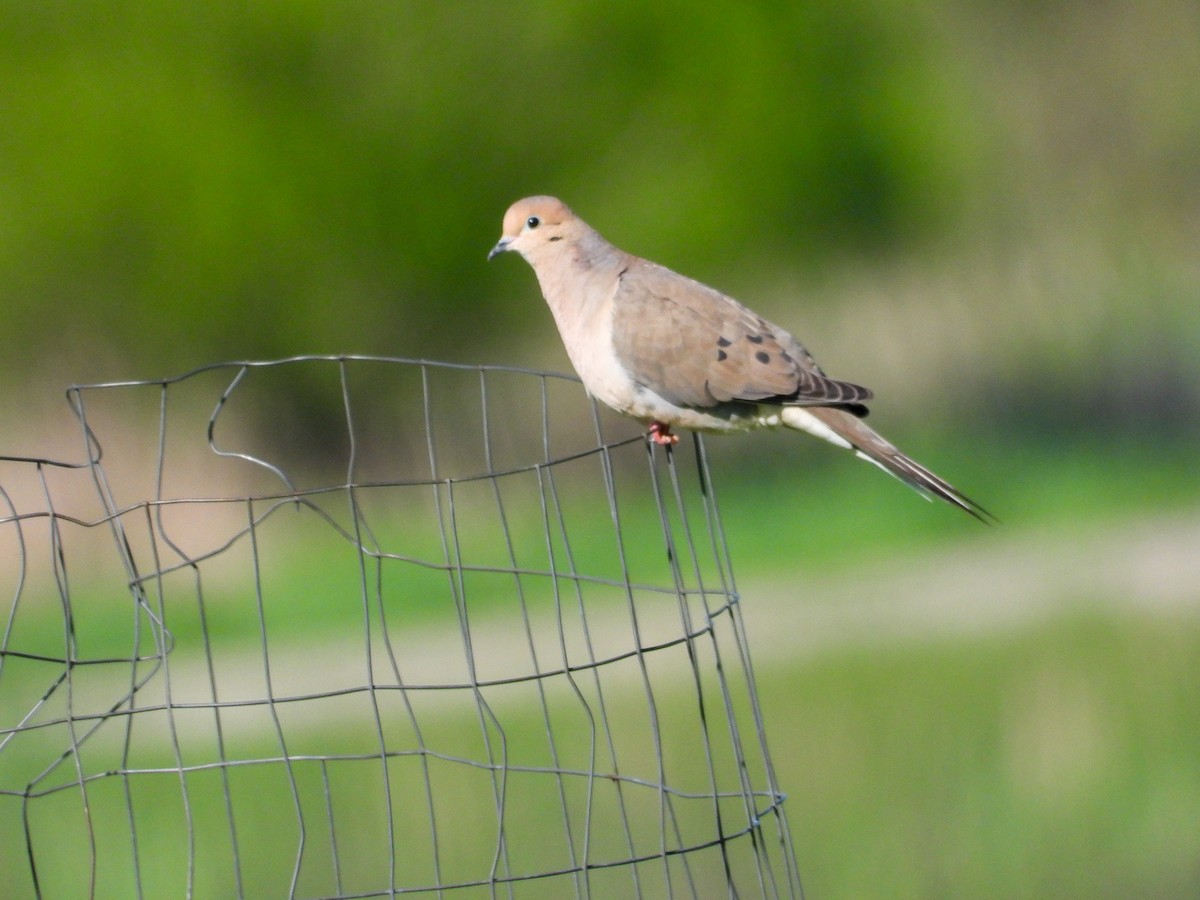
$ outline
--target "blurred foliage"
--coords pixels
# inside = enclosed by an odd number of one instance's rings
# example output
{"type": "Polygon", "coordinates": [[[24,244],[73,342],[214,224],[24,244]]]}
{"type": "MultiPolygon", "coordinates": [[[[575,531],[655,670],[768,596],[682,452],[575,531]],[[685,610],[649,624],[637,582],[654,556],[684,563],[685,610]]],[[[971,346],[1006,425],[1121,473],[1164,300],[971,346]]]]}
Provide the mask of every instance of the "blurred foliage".
{"type": "MultiPolygon", "coordinates": [[[[893,282],[889,261],[916,259],[920,271],[952,270],[951,285],[970,319],[1010,322],[1005,301],[1031,265],[1037,304],[1064,282],[1081,289],[1063,300],[1073,309],[1100,303],[1123,324],[1145,305],[1121,282],[1107,299],[1087,295],[1095,283],[1071,266],[1119,245],[1121,272],[1141,266],[1172,310],[1195,307],[1195,257],[1181,236],[1195,223],[1200,113],[1183,98],[1197,71],[1197,29],[1187,2],[992,7],[968,2],[747,4],[697,9],[693,4],[415,4],[266,0],[233,5],[131,0],[12,0],[0,17],[0,343],[8,382],[49,367],[63,382],[167,374],[219,359],[313,352],[360,352],[566,366],[528,274],[519,265],[483,265],[507,203],[528,192],[557,192],[618,243],[724,287],[769,309],[789,278],[812,304],[844,301],[846,285],[817,290],[832,273],[865,270],[893,282]],[[1028,252],[1049,243],[1062,250],[1048,286],[1045,260],[1028,252]],[[1129,240],[1134,222],[1152,223],[1154,232],[1129,240]]],[[[955,326],[935,308],[913,330],[955,326]]],[[[854,343],[833,341],[844,369],[852,368],[854,343]]],[[[779,312],[798,332],[820,320],[779,312]]]]}
{"type": "MultiPolygon", "coordinates": [[[[562,368],[568,365],[528,269],[514,260],[484,263],[507,204],[526,193],[555,192],[618,244],[730,291],[797,332],[831,373],[876,387],[879,427],[1019,529],[1033,521],[1063,525],[1195,505],[1194,444],[1200,430],[1200,24],[1193,1],[998,3],[963,0],[722,4],[435,3],[297,0],[194,3],[171,0],[7,0],[0,8],[0,453],[44,451],[21,404],[73,382],[168,376],[215,360],[329,352],[375,353],[562,368]]],[[[762,680],[776,713],[772,742],[785,784],[801,784],[791,810],[803,872],[818,895],[857,895],[890,876],[894,895],[1049,895],[1172,893],[1194,873],[1195,844],[1169,850],[1157,869],[1150,841],[1163,833],[1145,799],[1165,801],[1175,837],[1194,833],[1195,770],[1195,715],[1173,692],[1195,658],[1195,627],[1161,632],[1120,622],[929,656],[926,646],[900,655],[781,666],[762,680]],[[1025,672],[1063,657],[1111,692],[1113,727],[1148,738],[1120,743],[1087,796],[1048,810],[1010,790],[991,751],[1025,672]],[[1158,713],[1147,726],[1133,715],[1149,697],[1158,713]]],[[[759,574],[809,565],[842,568],[969,532],[952,510],[926,511],[876,472],[781,434],[710,443],[738,572],[759,574]]],[[[290,444],[320,452],[341,405],[325,384],[283,383],[263,427],[290,444]]]]}
{"type": "MultiPolygon", "coordinates": [[[[480,326],[481,295],[499,292],[482,262],[506,204],[524,192],[561,189],[587,211],[631,211],[663,232],[715,249],[729,229],[770,228],[777,245],[820,248],[831,228],[845,241],[881,242],[956,184],[929,149],[954,143],[956,115],[937,101],[947,92],[936,60],[887,8],[868,14],[831,3],[805,10],[744,8],[700,16],[669,5],[565,9],[553,4],[528,4],[522,10],[473,4],[183,3],[12,3],[5,14],[7,235],[4,262],[10,340],[64,343],[107,341],[138,365],[190,365],[218,357],[355,349],[421,354],[461,352],[458,336],[486,344],[497,329],[480,326]]],[[[531,302],[504,324],[514,328],[540,310],[531,302]]]]}

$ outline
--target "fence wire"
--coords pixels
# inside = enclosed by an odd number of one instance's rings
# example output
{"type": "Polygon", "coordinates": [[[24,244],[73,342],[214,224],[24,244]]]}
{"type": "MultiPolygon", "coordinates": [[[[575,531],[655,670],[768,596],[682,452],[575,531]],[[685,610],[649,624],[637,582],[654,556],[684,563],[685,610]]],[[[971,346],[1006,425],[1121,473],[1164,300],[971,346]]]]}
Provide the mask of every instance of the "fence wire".
{"type": "Polygon", "coordinates": [[[174,379],[73,387],[67,395],[79,421],[80,463],[0,456],[0,714],[0,863],[9,896],[68,897],[797,897],[801,892],[779,790],[769,758],[734,580],[701,438],[665,451],[589,402],[576,380],[552,373],[374,357],[308,357],[207,366],[174,379]]]}

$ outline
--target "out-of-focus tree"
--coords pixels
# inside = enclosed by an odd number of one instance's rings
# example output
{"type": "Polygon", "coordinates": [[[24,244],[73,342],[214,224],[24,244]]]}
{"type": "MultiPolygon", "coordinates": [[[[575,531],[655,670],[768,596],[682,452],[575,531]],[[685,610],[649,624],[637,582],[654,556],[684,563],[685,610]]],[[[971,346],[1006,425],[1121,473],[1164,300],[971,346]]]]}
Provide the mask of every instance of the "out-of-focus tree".
{"type": "Polygon", "coordinates": [[[977,130],[945,45],[891,5],[798,4],[748,5],[702,11],[684,4],[522,5],[252,2],[245,5],[125,2],[9,3],[3,15],[3,239],[0,244],[5,342],[10,353],[33,342],[52,355],[113,346],[131,368],[169,368],[229,356],[339,349],[463,355],[462,341],[485,345],[519,328],[537,309],[498,305],[497,276],[482,265],[505,204],[528,191],[557,191],[600,223],[620,222],[621,240],[685,263],[709,255],[762,262],[782,253],[807,264],[826,254],[920,238],[947,228],[975,157],[977,130]]]}
{"type": "Polygon", "coordinates": [[[219,359],[313,352],[371,352],[477,361],[566,363],[552,347],[552,330],[526,270],[483,263],[507,203],[529,192],[556,192],[619,244],[739,294],[772,315],[781,298],[801,296],[820,316],[779,315],[806,337],[816,320],[828,329],[818,350],[834,344],[841,374],[875,383],[887,371],[903,404],[950,367],[940,353],[963,353],[979,377],[961,382],[969,394],[992,382],[1005,396],[1021,396],[1066,365],[1075,390],[1095,377],[1097,362],[1154,357],[1156,384],[1187,381],[1187,335],[1196,318],[1195,196],[1200,196],[1200,113],[1189,92],[1200,77],[1200,36],[1190,3],[1161,0],[1136,8],[1068,2],[1004,8],[955,0],[733,4],[701,8],[681,2],[436,4],[263,0],[234,4],[133,0],[13,0],[0,12],[0,378],[11,381],[51,369],[67,381],[166,374],[219,359]]]}

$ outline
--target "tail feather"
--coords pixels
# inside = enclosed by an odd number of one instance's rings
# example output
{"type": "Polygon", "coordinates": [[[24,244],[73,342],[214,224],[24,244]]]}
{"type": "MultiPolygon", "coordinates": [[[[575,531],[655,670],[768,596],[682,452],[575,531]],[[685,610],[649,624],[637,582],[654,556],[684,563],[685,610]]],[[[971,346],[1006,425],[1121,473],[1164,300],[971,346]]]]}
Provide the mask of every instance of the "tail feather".
{"type": "Polygon", "coordinates": [[[928,499],[939,499],[959,508],[986,524],[996,523],[996,518],[983,507],[936,474],[906,455],[859,419],[851,414],[840,409],[825,407],[808,407],[803,409],[793,407],[784,409],[781,420],[791,427],[805,430],[841,446],[852,448],[860,458],[867,460],[916,490],[928,499]]]}

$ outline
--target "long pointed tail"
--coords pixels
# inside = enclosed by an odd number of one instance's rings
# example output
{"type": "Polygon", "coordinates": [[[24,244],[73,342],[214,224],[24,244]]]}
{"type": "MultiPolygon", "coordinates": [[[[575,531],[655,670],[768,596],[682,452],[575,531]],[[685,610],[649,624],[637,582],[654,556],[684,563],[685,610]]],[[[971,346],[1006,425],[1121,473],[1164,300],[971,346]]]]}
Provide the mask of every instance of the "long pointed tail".
{"type": "Polygon", "coordinates": [[[807,431],[838,445],[854,450],[858,456],[873,463],[930,499],[937,498],[963,510],[985,524],[992,524],[997,521],[992,514],[939,476],[907,456],[858,418],[843,410],[827,407],[786,407],[782,413],[782,421],[788,426],[807,431]]]}

